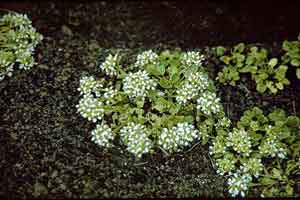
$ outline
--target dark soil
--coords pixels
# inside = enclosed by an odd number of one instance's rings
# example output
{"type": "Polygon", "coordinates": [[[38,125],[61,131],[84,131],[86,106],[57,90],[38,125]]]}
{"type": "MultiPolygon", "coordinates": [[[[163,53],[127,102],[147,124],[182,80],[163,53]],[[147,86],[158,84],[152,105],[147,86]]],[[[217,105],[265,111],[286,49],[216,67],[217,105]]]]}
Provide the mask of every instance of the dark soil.
{"type": "MultiPolygon", "coordinates": [[[[167,157],[161,152],[145,156],[141,161],[136,161],[127,153],[120,148],[104,150],[91,142],[89,133],[95,126],[83,119],[76,111],[75,107],[79,99],[78,86],[80,77],[84,74],[99,74],[98,64],[110,52],[122,51],[129,55],[147,48],[162,49],[180,47],[184,49],[202,48],[206,46],[223,45],[231,45],[242,41],[246,43],[262,43],[276,49],[284,39],[296,40],[299,33],[299,3],[257,1],[232,3],[216,1],[190,2],[176,3],[161,1],[146,2],[130,1],[87,3],[43,3],[38,4],[22,3],[0,3],[0,8],[15,10],[29,15],[38,31],[44,35],[44,40],[37,50],[36,57],[38,65],[28,72],[17,70],[15,75],[0,82],[0,162],[0,170],[2,174],[0,181],[0,196],[15,198],[45,197],[50,198],[77,197],[182,197],[211,196],[218,197],[227,196],[223,178],[216,175],[207,152],[207,146],[198,145],[187,153],[178,154],[167,157]]],[[[248,108],[258,105],[267,111],[275,107],[285,108],[290,114],[299,114],[300,110],[299,81],[295,79],[291,85],[274,97],[269,95],[262,96],[255,91],[255,87],[246,81],[240,84],[245,87],[236,88],[217,85],[227,113],[231,119],[236,120],[248,108]]],[[[217,69],[211,60],[208,64],[213,75],[217,69]]],[[[294,79],[293,72],[289,72],[289,78],[294,79]]]]}

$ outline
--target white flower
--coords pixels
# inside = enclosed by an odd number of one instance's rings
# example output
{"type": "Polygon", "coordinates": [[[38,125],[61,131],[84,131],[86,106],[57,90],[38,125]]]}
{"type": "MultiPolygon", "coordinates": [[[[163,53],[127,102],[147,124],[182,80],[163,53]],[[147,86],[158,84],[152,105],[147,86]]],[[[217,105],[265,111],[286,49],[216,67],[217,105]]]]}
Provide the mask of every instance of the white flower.
{"type": "Polygon", "coordinates": [[[202,62],[205,58],[204,59],[204,55],[200,55],[200,52],[190,51],[191,52],[184,53],[182,56],[181,60],[183,65],[187,66],[188,67],[192,66],[193,65],[202,66],[202,62]]]}
{"type": "Polygon", "coordinates": [[[189,146],[195,139],[199,138],[199,134],[197,129],[191,124],[185,122],[183,123],[179,123],[175,126],[170,129],[164,128],[161,133],[159,137],[158,144],[164,149],[170,152],[174,152],[179,150],[179,148],[189,146]]]}
{"type": "Polygon", "coordinates": [[[243,198],[245,196],[245,192],[247,192],[249,188],[249,186],[252,180],[252,176],[250,174],[241,172],[242,171],[238,170],[233,174],[231,175],[227,182],[229,189],[229,193],[234,197],[240,194],[243,198]]]}
{"type": "Polygon", "coordinates": [[[91,132],[92,138],[91,140],[97,144],[101,146],[108,147],[112,146],[112,140],[114,139],[114,135],[111,129],[108,125],[104,124],[98,125],[100,124],[98,124],[95,129],[91,132]]]}
{"type": "Polygon", "coordinates": [[[143,67],[148,64],[156,64],[157,58],[158,60],[158,55],[154,52],[151,50],[147,50],[149,51],[145,51],[138,55],[137,54],[137,59],[135,64],[133,65],[136,67],[143,67]]]}
{"type": "Polygon", "coordinates": [[[232,132],[229,132],[228,137],[227,146],[231,146],[236,152],[243,155],[247,157],[249,157],[252,151],[251,147],[252,147],[251,143],[251,139],[247,132],[243,129],[238,129],[234,128],[232,132]]]}
{"type": "Polygon", "coordinates": [[[79,113],[85,118],[86,118],[90,121],[96,122],[98,120],[102,120],[102,119],[104,115],[103,103],[97,98],[94,98],[93,95],[89,94],[85,94],[80,100],[78,105],[76,105],[77,108],[79,113]]]}
{"type": "Polygon", "coordinates": [[[261,154],[264,156],[268,157],[269,156],[275,158],[273,157],[278,157],[282,159],[286,158],[287,156],[287,151],[283,144],[282,144],[276,136],[277,135],[271,135],[264,139],[259,147],[260,153],[261,154]]]}
{"type": "Polygon", "coordinates": [[[203,112],[204,114],[209,115],[215,114],[219,113],[222,109],[222,106],[220,102],[220,98],[217,98],[215,93],[207,91],[203,93],[202,93],[198,99],[197,100],[197,109],[203,112]]]}
{"type": "Polygon", "coordinates": [[[140,97],[145,98],[150,90],[155,90],[156,85],[157,85],[155,81],[151,79],[150,78],[147,72],[142,70],[137,71],[139,72],[132,73],[130,72],[125,78],[123,82],[123,89],[125,93],[126,94],[130,97],[128,98],[133,98],[140,97]]]}
{"type": "Polygon", "coordinates": [[[123,142],[127,147],[127,151],[128,151],[133,154],[137,157],[139,158],[144,154],[149,152],[153,145],[151,140],[148,137],[150,134],[146,127],[140,124],[136,124],[132,122],[128,123],[126,127],[121,128],[120,133],[121,139],[123,142]]]}
{"type": "Polygon", "coordinates": [[[177,94],[176,98],[177,102],[181,104],[185,104],[190,100],[191,100],[197,96],[200,95],[198,94],[208,88],[209,84],[208,75],[202,72],[197,72],[195,73],[190,75],[183,85],[177,90],[177,94]]]}
{"type": "Polygon", "coordinates": [[[101,70],[103,70],[104,71],[106,75],[110,76],[114,76],[118,74],[117,73],[116,67],[118,64],[118,59],[119,59],[117,54],[114,56],[111,55],[111,54],[106,58],[105,62],[103,62],[100,66],[101,70]]]}

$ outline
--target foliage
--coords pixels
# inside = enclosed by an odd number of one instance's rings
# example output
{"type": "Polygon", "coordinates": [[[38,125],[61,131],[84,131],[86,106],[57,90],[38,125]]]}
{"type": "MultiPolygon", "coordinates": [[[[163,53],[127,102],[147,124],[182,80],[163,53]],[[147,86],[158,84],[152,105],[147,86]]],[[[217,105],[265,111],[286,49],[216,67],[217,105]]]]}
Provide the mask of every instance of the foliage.
{"type": "Polygon", "coordinates": [[[43,38],[41,34],[37,33],[31,22],[27,16],[22,14],[12,14],[10,13],[5,15],[0,18],[0,54],[0,80],[3,80],[6,75],[11,76],[14,69],[15,64],[17,63],[19,68],[27,70],[31,68],[35,64],[33,56],[34,54],[34,50],[37,45],[43,38]]]}
{"type": "Polygon", "coordinates": [[[244,114],[238,122],[236,127],[232,129],[228,128],[221,128],[217,129],[217,136],[214,138],[210,147],[210,154],[212,154],[218,168],[217,172],[228,177],[228,182],[229,192],[233,196],[240,194],[244,196],[249,189],[257,187],[261,190],[263,196],[295,196],[294,190],[299,186],[300,182],[299,178],[300,172],[299,154],[300,144],[300,119],[295,116],[287,116],[283,110],[277,109],[266,116],[257,106],[252,109],[244,112],[244,114]]]}
{"type": "Polygon", "coordinates": [[[77,107],[81,115],[91,121],[100,123],[92,133],[95,142],[101,146],[112,146],[112,139],[120,138],[120,142],[126,146],[128,151],[132,153],[137,157],[141,157],[145,153],[151,152],[155,147],[159,147],[167,153],[177,152],[188,146],[197,139],[201,139],[206,143],[213,129],[214,124],[223,120],[224,116],[223,108],[215,93],[215,88],[207,73],[202,65],[204,57],[198,52],[190,52],[184,53],[177,50],[171,51],[164,51],[158,54],[150,50],[139,53],[136,58],[136,62],[131,64],[125,63],[125,67],[121,62],[123,56],[117,55],[109,55],[104,62],[100,65],[100,69],[104,72],[101,77],[82,77],[78,90],[82,96],[77,107]]]}
{"type": "Polygon", "coordinates": [[[240,80],[240,74],[250,73],[252,78],[256,83],[256,88],[258,92],[263,93],[267,90],[273,94],[277,93],[279,90],[283,90],[284,86],[290,83],[288,79],[286,79],[285,75],[288,68],[285,64],[280,64],[277,58],[269,58],[267,50],[263,48],[259,48],[255,46],[248,47],[243,43],[239,43],[230,50],[230,54],[222,47],[216,47],[216,55],[219,56],[221,61],[226,65],[221,72],[218,73],[217,80],[222,83],[228,84],[235,86],[236,82],[240,80]]]}
{"type": "MultiPolygon", "coordinates": [[[[292,66],[296,67],[300,67],[300,41],[284,41],[282,45],[282,49],[286,52],[285,53],[281,58],[284,64],[289,64],[292,66]]],[[[296,70],[296,74],[299,80],[300,78],[300,68],[297,68],[296,70]]]]}

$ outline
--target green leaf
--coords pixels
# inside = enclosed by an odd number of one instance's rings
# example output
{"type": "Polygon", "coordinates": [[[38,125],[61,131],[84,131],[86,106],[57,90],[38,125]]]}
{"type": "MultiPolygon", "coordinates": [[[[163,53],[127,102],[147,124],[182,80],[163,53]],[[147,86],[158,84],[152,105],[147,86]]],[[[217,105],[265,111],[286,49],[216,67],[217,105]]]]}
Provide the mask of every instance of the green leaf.
{"type": "Polygon", "coordinates": [[[266,83],[265,85],[264,82],[259,82],[258,84],[257,82],[256,89],[257,91],[261,93],[264,93],[266,91],[267,87],[266,83]]]}
{"type": "Polygon", "coordinates": [[[239,43],[238,45],[234,46],[233,51],[235,52],[242,53],[243,52],[245,48],[245,44],[243,43],[239,43]]]}
{"type": "Polygon", "coordinates": [[[158,70],[159,74],[163,76],[165,72],[165,65],[163,64],[157,64],[159,65],[155,65],[157,70],[158,70]]]}
{"type": "Polygon", "coordinates": [[[300,60],[296,59],[292,59],[294,60],[291,60],[291,64],[292,66],[296,66],[296,67],[300,66],[300,60]]]}
{"type": "Polygon", "coordinates": [[[230,63],[231,57],[227,56],[223,56],[219,59],[222,61],[226,64],[228,65],[230,63]]]}
{"type": "Polygon", "coordinates": [[[279,170],[275,168],[273,168],[272,171],[272,176],[277,179],[281,180],[282,179],[280,170],[279,170]]]}
{"type": "Polygon", "coordinates": [[[288,117],[286,121],[287,126],[296,127],[300,126],[300,119],[296,116],[288,116],[288,117]]]}
{"type": "Polygon", "coordinates": [[[277,181],[268,177],[263,177],[259,179],[259,182],[264,185],[272,185],[276,183],[277,181]]]}
{"type": "Polygon", "coordinates": [[[169,103],[166,99],[162,98],[158,98],[154,103],[154,104],[153,108],[159,111],[160,112],[164,112],[168,110],[169,104],[169,103]]]}
{"type": "Polygon", "coordinates": [[[163,79],[160,79],[159,83],[161,87],[162,87],[166,89],[172,88],[172,85],[170,81],[166,79],[162,78],[163,79]]]}
{"type": "Polygon", "coordinates": [[[268,118],[272,121],[274,122],[279,121],[279,122],[281,121],[285,121],[286,119],[286,115],[284,110],[280,109],[277,109],[275,110],[271,113],[268,115],[268,118]]]}
{"type": "Polygon", "coordinates": [[[274,67],[277,65],[278,61],[278,59],[277,58],[273,58],[269,61],[268,65],[273,68],[274,67]]]}
{"type": "Polygon", "coordinates": [[[154,66],[156,65],[154,65],[150,64],[152,65],[147,65],[146,70],[148,73],[154,76],[160,76],[161,75],[161,71],[156,67],[154,66]]]}
{"type": "Polygon", "coordinates": [[[220,46],[219,45],[216,49],[216,55],[219,56],[219,57],[224,55],[226,49],[224,47],[220,46]]]}
{"type": "Polygon", "coordinates": [[[300,78],[300,68],[296,69],[296,75],[299,80],[300,78]]]}

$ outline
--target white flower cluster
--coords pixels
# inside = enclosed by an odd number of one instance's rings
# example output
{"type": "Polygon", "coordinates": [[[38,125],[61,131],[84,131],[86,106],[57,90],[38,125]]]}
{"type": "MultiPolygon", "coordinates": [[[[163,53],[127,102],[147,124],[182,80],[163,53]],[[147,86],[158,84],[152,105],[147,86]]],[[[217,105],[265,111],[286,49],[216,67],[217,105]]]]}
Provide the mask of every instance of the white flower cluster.
{"type": "Polygon", "coordinates": [[[244,129],[238,129],[234,128],[232,132],[229,132],[227,140],[227,146],[230,147],[230,146],[238,153],[247,157],[249,157],[251,152],[252,152],[251,145],[251,138],[248,134],[244,129]]]}
{"type": "Polygon", "coordinates": [[[155,81],[150,78],[147,72],[143,70],[139,70],[138,72],[132,73],[130,72],[125,78],[123,82],[123,87],[124,93],[128,95],[130,97],[128,98],[133,98],[140,97],[145,98],[150,90],[155,90],[156,85],[157,85],[155,81]]]}
{"type": "Polygon", "coordinates": [[[80,100],[78,105],[76,105],[77,108],[79,113],[85,118],[86,118],[90,121],[96,122],[97,120],[101,121],[104,115],[103,103],[100,101],[101,100],[92,96],[94,95],[90,94],[86,94],[80,100]]]}
{"type": "Polygon", "coordinates": [[[286,158],[287,156],[287,152],[286,148],[284,148],[282,144],[275,135],[270,135],[264,140],[263,141],[259,147],[260,154],[264,155],[265,156],[278,157],[282,159],[286,158]]]}
{"type": "Polygon", "coordinates": [[[118,65],[118,54],[117,54],[114,56],[110,54],[109,55],[108,57],[107,55],[105,62],[103,62],[100,66],[101,70],[103,70],[104,71],[106,75],[111,76],[116,76],[117,74],[116,66],[118,65]]]}
{"type": "Polygon", "coordinates": [[[263,169],[264,166],[263,166],[261,158],[257,158],[253,157],[247,160],[247,162],[244,162],[241,167],[241,169],[244,173],[248,173],[256,177],[257,178],[260,174],[260,173],[263,169]]]}
{"type": "Polygon", "coordinates": [[[227,182],[229,189],[229,193],[234,197],[240,194],[243,198],[245,196],[245,192],[248,190],[249,186],[252,181],[252,177],[250,174],[241,172],[242,171],[238,170],[233,174],[231,175],[227,182]]]}
{"type": "Polygon", "coordinates": [[[35,29],[32,25],[27,15],[17,14],[7,14],[0,18],[0,26],[4,27],[2,34],[1,42],[0,47],[2,48],[0,51],[0,80],[4,79],[5,75],[11,76],[15,62],[19,64],[19,69],[23,69],[27,70],[31,68],[35,64],[33,56],[34,50],[37,45],[43,38],[42,34],[37,33],[35,29]],[[4,29],[7,28],[7,30],[4,29]]]}
{"type": "Polygon", "coordinates": [[[191,142],[198,138],[199,138],[198,130],[191,124],[185,122],[183,123],[179,123],[171,129],[164,128],[161,133],[159,137],[158,144],[162,146],[162,148],[170,152],[176,152],[181,147],[185,147],[191,144],[191,142]]]}
{"type": "Polygon", "coordinates": [[[224,136],[222,135],[217,135],[213,140],[212,144],[209,148],[209,154],[220,154],[222,155],[226,153],[227,146],[226,145],[226,140],[224,136]]]}
{"type": "Polygon", "coordinates": [[[217,124],[216,122],[215,126],[217,129],[220,128],[229,128],[231,124],[231,123],[230,119],[224,116],[224,117],[221,118],[217,120],[217,124]]]}
{"type": "Polygon", "coordinates": [[[219,113],[222,109],[222,106],[220,102],[220,98],[217,98],[215,93],[207,91],[203,93],[202,93],[198,99],[197,100],[197,109],[204,113],[204,114],[209,115],[215,114],[219,113]]]}
{"type": "MultiPolygon", "coordinates": [[[[112,103],[114,97],[118,94],[118,90],[114,89],[113,89],[112,85],[111,87],[102,89],[104,90],[104,92],[103,96],[105,100],[105,104],[107,105],[112,103]]],[[[96,92],[96,96],[100,96],[100,94],[96,92]]]]}
{"type": "Polygon", "coordinates": [[[143,67],[148,64],[156,64],[157,58],[158,60],[158,55],[154,52],[151,50],[147,50],[149,51],[145,51],[140,54],[137,55],[137,59],[134,65],[136,66],[134,67],[143,67]]]}
{"type": "Polygon", "coordinates": [[[223,175],[228,172],[230,176],[232,172],[236,167],[235,166],[236,162],[236,158],[232,155],[234,154],[226,154],[223,158],[217,159],[216,160],[217,172],[218,174],[223,175]]]}
{"type": "Polygon", "coordinates": [[[207,74],[206,74],[202,72],[197,72],[195,73],[190,75],[187,80],[177,91],[177,95],[176,99],[178,103],[182,104],[186,104],[189,100],[191,100],[197,96],[201,92],[208,88],[209,84],[209,80],[207,74]]]}
{"type": "Polygon", "coordinates": [[[149,132],[146,128],[145,126],[131,122],[132,123],[127,124],[127,126],[121,128],[120,133],[121,139],[126,146],[127,146],[127,151],[133,153],[136,157],[140,158],[144,153],[148,153],[152,147],[153,146],[152,141],[148,138],[149,134],[149,132]]]}
{"type": "MultiPolygon", "coordinates": [[[[81,95],[88,94],[89,94],[93,91],[97,84],[97,82],[93,76],[87,77],[89,76],[85,76],[80,79],[80,87],[78,88],[78,92],[79,91],[81,95]]],[[[102,88],[102,85],[101,86],[102,88]]]]}
{"type": "Polygon", "coordinates": [[[200,52],[193,51],[189,51],[191,52],[184,53],[182,56],[181,60],[183,65],[188,66],[188,67],[193,65],[202,66],[202,62],[203,62],[205,58],[204,55],[201,55],[200,52]]]}
{"type": "Polygon", "coordinates": [[[91,140],[97,144],[104,147],[111,147],[112,145],[112,140],[114,139],[114,135],[111,128],[108,125],[104,124],[100,124],[102,125],[97,124],[96,129],[95,129],[91,132],[92,138],[91,140]]]}

